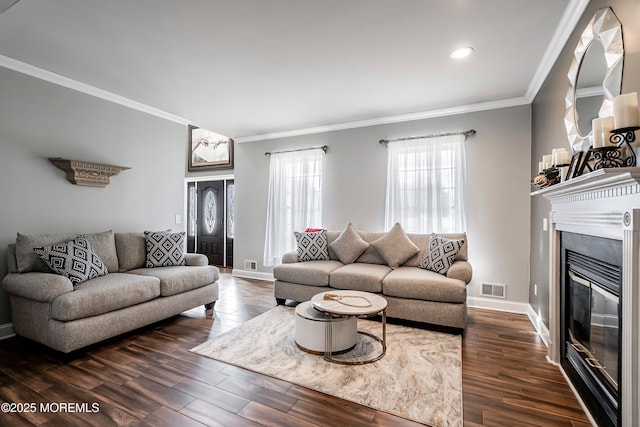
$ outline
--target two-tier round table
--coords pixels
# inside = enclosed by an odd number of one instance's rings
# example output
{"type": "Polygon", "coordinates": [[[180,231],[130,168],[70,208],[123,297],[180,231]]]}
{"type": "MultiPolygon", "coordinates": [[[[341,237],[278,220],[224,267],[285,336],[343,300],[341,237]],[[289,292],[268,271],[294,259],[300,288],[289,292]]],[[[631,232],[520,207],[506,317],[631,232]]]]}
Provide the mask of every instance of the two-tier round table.
{"type": "Polygon", "coordinates": [[[323,313],[328,321],[326,329],[324,358],[328,361],[341,364],[356,365],[371,363],[381,359],[386,353],[386,317],[387,301],[379,295],[361,291],[341,290],[332,290],[314,295],[311,299],[314,308],[323,313]],[[377,316],[382,315],[382,336],[380,337],[364,331],[358,331],[359,334],[366,335],[381,343],[382,349],[378,355],[366,360],[335,359],[332,354],[333,330],[332,324],[337,320],[347,318],[364,318],[377,316]]]}

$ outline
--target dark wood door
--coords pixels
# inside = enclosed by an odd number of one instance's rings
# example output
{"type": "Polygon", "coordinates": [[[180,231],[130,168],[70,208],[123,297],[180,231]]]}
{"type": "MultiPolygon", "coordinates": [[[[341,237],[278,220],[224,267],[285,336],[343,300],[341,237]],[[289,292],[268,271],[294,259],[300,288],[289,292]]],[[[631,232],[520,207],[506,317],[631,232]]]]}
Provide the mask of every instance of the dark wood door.
{"type": "Polygon", "coordinates": [[[224,207],[225,203],[224,194],[224,181],[216,181],[198,182],[197,187],[197,213],[198,217],[197,224],[197,252],[206,255],[209,260],[209,264],[221,266],[224,265],[224,235],[225,231],[224,222],[224,207]]]}

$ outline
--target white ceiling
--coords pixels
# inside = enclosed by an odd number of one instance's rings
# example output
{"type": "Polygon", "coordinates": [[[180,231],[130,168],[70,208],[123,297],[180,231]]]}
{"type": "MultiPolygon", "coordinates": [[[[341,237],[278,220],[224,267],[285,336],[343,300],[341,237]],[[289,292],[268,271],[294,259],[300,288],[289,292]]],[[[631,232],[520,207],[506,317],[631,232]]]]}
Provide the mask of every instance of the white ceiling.
{"type": "Polygon", "coordinates": [[[22,0],[0,15],[0,66],[8,67],[178,121],[191,123],[240,140],[260,139],[256,135],[274,136],[292,134],[301,129],[379,122],[440,114],[476,106],[495,106],[530,102],[589,0],[129,0],[22,0]],[[475,55],[458,62],[449,59],[451,49],[472,44],[475,55]]]}

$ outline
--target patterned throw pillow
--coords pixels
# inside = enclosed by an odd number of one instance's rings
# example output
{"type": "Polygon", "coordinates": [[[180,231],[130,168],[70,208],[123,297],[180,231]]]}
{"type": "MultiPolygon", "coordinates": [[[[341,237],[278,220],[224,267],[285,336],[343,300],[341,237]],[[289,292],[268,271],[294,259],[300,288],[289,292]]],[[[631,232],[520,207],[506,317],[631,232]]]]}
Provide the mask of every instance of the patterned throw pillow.
{"type": "Polygon", "coordinates": [[[75,286],[88,280],[97,277],[108,274],[108,271],[100,257],[96,254],[87,240],[83,237],[79,237],[73,240],[49,246],[33,248],[33,251],[56,273],[67,277],[75,286]]]}
{"type": "Polygon", "coordinates": [[[185,232],[174,233],[166,232],[153,232],[145,231],[146,253],[146,258],[145,267],[149,268],[165,266],[174,266],[185,265],[184,246],[185,232]]]}
{"type": "Polygon", "coordinates": [[[297,246],[298,260],[301,261],[324,260],[329,260],[327,236],[326,229],[319,232],[294,232],[294,235],[297,242],[297,246]]]}
{"type": "Polygon", "coordinates": [[[418,267],[430,270],[445,275],[453,263],[458,253],[464,244],[464,239],[455,240],[442,237],[432,232],[427,252],[418,267]]]}

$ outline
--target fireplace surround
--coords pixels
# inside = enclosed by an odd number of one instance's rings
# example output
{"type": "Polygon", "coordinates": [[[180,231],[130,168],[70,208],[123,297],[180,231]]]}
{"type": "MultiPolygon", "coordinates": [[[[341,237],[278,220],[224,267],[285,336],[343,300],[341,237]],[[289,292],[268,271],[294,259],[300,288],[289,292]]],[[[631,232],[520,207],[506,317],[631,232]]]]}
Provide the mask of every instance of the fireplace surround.
{"type": "Polygon", "coordinates": [[[562,364],[562,358],[566,351],[563,331],[567,318],[563,319],[562,295],[563,289],[563,251],[562,247],[563,233],[596,237],[618,242],[621,253],[619,295],[619,335],[618,376],[621,380],[618,386],[619,418],[616,424],[623,427],[635,426],[639,417],[640,398],[638,375],[639,368],[640,336],[639,314],[640,296],[640,168],[623,168],[601,169],[568,181],[534,192],[532,196],[542,195],[551,202],[549,237],[549,320],[548,360],[560,367],[577,393],[577,396],[595,421],[595,416],[585,400],[579,394],[579,386],[562,364]]]}

